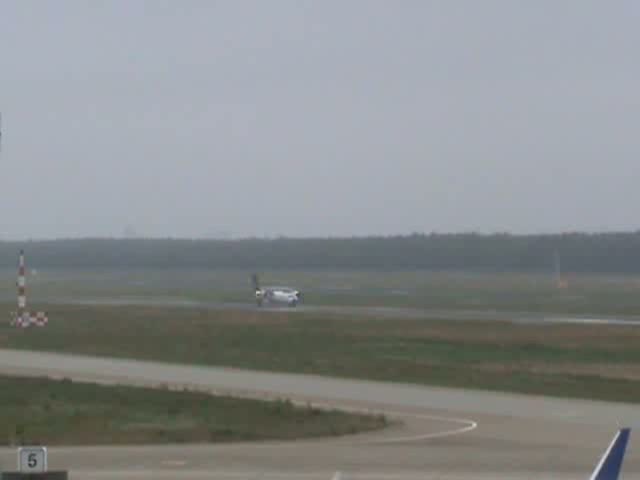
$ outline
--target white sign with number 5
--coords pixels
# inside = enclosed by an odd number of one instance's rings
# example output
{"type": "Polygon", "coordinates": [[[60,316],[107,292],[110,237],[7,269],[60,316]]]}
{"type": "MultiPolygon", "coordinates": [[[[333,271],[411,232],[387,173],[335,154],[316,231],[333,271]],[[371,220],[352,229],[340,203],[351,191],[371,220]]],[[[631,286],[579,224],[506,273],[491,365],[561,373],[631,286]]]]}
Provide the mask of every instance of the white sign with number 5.
{"type": "Polygon", "coordinates": [[[47,471],[47,451],[46,447],[21,447],[18,451],[18,465],[19,471],[31,473],[42,472],[47,471]]]}

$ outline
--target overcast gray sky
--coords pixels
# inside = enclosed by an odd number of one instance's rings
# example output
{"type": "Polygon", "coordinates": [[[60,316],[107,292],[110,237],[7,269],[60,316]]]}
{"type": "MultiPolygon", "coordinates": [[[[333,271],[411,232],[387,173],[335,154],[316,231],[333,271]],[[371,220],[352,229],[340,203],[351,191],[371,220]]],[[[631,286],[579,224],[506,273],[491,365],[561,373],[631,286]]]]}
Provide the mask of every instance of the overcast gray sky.
{"type": "Polygon", "coordinates": [[[530,232],[625,230],[640,228],[640,1],[420,1],[400,0],[80,1],[0,0],[0,110],[3,115],[3,147],[0,156],[0,238],[120,236],[128,224],[140,235],[186,237],[287,235],[291,236],[388,234],[437,231],[530,232]]]}

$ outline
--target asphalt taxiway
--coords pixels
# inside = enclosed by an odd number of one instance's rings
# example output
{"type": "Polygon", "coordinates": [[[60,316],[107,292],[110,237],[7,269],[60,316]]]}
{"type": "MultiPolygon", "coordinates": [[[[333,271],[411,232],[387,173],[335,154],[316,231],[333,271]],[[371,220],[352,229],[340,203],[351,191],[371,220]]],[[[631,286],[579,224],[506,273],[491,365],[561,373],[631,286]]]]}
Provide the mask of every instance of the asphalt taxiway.
{"type": "MultiPolygon", "coordinates": [[[[244,443],[221,445],[184,445],[117,447],[75,447],[51,448],[49,454],[50,468],[68,468],[73,479],[127,479],[138,478],[205,479],[329,480],[340,470],[342,479],[403,480],[523,479],[527,478],[586,479],[618,427],[640,425],[640,407],[634,405],[486,392],[240,370],[22,351],[0,350],[0,372],[24,375],[44,375],[99,382],[188,388],[253,397],[287,397],[297,401],[383,413],[403,423],[380,432],[338,438],[290,442],[244,443]]],[[[635,449],[633,432],[624,469],[625,479],[640,478],[640,448],[635,449]]],[[[2,467],[15,467],[15,449],[0,449],[2,467]]]]}

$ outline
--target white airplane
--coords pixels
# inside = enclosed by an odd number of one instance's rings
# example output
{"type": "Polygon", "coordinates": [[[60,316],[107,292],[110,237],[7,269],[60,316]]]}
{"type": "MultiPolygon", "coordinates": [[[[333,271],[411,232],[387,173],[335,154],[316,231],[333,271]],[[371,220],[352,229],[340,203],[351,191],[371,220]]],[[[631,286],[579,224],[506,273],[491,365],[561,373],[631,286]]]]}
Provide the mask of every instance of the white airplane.
{"type": "MultiPolygon", "coordinates": [[[[621,470],[626,448],[628,443],[630,432],[630,428],[623,428],[618,431],[588,480],[618,480],[621,470]]],[[[331,480],[343,480],[342,472],[336,471],[331,480]]]]}
{"type": "Polygon", "coordinates": [[[252,283],[255,293],[256,302],[259,307],[264,305],[265,301],[268,304],[281,304],[293,307],[297,306],[302,299],[302,295],[300,291],[296,289],[288,287],[280,287],[274,286],[262,287],[260,286],[257,274],[253,274],[251,278],[252,283]]]}

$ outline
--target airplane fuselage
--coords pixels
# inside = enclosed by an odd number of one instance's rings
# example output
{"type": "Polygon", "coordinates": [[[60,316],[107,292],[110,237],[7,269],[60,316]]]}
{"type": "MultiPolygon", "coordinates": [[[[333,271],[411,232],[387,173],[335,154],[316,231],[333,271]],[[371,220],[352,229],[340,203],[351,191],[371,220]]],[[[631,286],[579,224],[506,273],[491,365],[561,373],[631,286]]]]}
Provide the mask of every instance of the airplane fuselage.
{"type": "Polygon", "coordinates": [[[301,296],[299,291],[297,290],[285,287],[266,287],[256,290],[256,300],[258,305],[261,306],[265,303],[272,304],[280,304],[295,307],[300,302],[301,296]]]}

